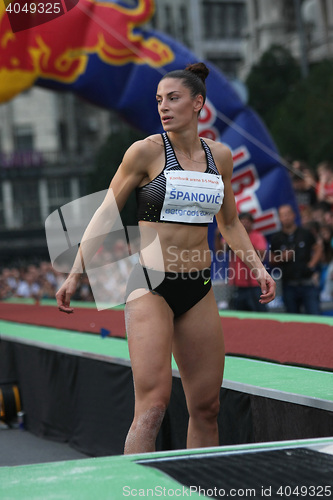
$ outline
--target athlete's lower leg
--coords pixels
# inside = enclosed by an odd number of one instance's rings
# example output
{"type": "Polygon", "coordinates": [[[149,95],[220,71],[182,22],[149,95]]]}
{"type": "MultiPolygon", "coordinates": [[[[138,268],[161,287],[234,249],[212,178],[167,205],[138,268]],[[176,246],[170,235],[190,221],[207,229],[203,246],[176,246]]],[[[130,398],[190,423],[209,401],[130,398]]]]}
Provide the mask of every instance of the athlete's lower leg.
{"type": "Polygon", "coordinates": [[[131,426],[126,439],[124,453],[127,454],[151,452],[155,451],[155,447],[156,439],[164,417],[166,407],[162,404],[157,404],[136,415],[131,426]]]}
{"type": "Polygon", "coordinates": [[[187,442],[187,447],[192,448],[214,446],[219,446],[219,438],[217,418],[219,410],[219,401],[214,402],[214,403],[193,412],[189,419],[187,442]]]}

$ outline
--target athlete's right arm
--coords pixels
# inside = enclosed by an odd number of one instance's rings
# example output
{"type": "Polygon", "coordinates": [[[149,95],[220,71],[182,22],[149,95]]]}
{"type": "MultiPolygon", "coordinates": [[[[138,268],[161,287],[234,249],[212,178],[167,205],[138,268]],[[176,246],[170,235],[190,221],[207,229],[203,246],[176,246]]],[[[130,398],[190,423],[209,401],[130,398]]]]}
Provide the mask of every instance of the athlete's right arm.
{"type": "Polygon", "coordinates": [[[130,194],[140,183],[147,174],[147,167],[152,160],[154,153],[147,139],[135,143],[127,150],[119,167],[111,182],[105,198],[91,219],[84,233],[71,271],[66,280],[56,294],[57,303],[60,311],[72,314],[73,310],[70,306],[70,301],[71,297],[75,291],[81,275],[83,271],[102,244],[106,236],[111,230],[130,194]]]}

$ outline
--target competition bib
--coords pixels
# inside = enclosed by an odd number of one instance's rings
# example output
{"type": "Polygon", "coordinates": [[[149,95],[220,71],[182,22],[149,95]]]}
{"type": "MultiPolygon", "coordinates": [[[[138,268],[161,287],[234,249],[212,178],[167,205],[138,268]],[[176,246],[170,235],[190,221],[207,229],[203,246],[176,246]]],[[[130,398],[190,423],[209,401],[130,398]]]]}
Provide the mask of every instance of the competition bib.
{"type": "Polygon", "coordinates": [[[208,223],[213,221],[213,217],[219,210],[223,202],[224,192],[224,185],[221,176],[212,174],[190,171],[169,171],[164,172],[166,179],[166,192],[163,206],[161,212],[161,221],[169,221],[185,223],[208,223]]]}

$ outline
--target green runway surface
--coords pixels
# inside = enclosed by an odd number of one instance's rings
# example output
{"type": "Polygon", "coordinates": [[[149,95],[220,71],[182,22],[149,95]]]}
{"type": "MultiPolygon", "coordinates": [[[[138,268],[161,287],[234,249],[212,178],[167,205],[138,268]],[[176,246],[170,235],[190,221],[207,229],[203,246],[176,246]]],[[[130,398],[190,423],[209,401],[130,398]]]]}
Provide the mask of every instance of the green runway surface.
{"type": "MultiPolygon", "coordinates": [[[[152,459],[178,457],[198,457],[213,454],[223,455],[239,453],[248,453],[248,459],[251,460],[251,454],[256,451],[313,447],[324,451],[329,448],[332,454],[333,438],[307,440],[232,446],[195,450],[183,450],[168,452],[159,452],[148,454],[108,457],[14,467],[4,467],[0,469],[0,500],[90,500],[94,498],[101,500],[119,500],[123,498],[144,497],[153,497],[203,498],[199,494],[182,485],[160,471],[150,467],[144,467],[136,462],[152,459]]],[[[258,485],[256,498],[260,498],[260,483],[258,485]]]]}
{"type": "MultiPolygon", "coordinates": [[[[313,447],[322,451],[329,449],[329,453],[333,454],[333,437],[327,438],[239,445],[197,450],[181,450],[138,455],[95,458],[0,468],[0,500],[90,500],[95,498],[99,500],[120,500],[124,498],[205,498],[155,468],[139,465],[138,461],[161,458],[188,457],[236,454],[246,454],[250,462],[253,452],[278,449],[313,447]]],[[[312,400],[326,405],[326,409],[333,411],[333,372],[298,367],[234,356],[227,356],[223,386],[245,392],[266,391],[266,396],[274,398],[274,393],[278,394],[277,399],[298,398],[298,402],[306,399],[306,405],[312,400]]],[[[77,356],[85,356],[105,361],[130,365],[127,340],[109,337],[103,338],[95,334],[79,333],[72,330],[67,330],[23,324],[0,320],[0,339],[58,351],[77,356]]],[[[289,315],[266,314],[262,319],[275,319],[281,321],[294,321],[289,315]]],[[[330,324],[331,318],[311,318],[311,322],[330,324]]],[[[252,318],[257,317],[250,313],[233,314],[229,314],[241,318],[252,318]]],[[[254,498],[262,498],[258,482],[257,494],[254,498]]],[[[173,360],[174,375],[177,375],[177,366],[173,360]]],[[[302,321],[303,317],[295,316],[295,321],[302,321]]],[[[229,316],[224,311],[220,316],[229,316]]],[[[0,435],[0,454],[1,452],[1,433],[0,435]]],[[[317,479],[313,478],[314,485],[317,479]]]]}
{"type": "MultiPolygon", "coordinates": [[[[333,401],[333,372],[330,372],[255,360],[236,356],[226,356],[226,362],[223,386],[232,388],[229,382],[265,389],[269,391],[277,391],[294,395],[326,401],[331,410],[333,401]]],[[[97,358],[112,362],[118,362],[130,365],[127,341],[123,339],[111,338],[105,338],[92,334],[84,334],[71,331],[10,322],[0,320],[0,338],[12,341],[17,341],[31,345],[52,349],[70,354],[97,358]]],[[[177,365],[173,359],[172,369],[177,370],[177,365]]]]}
{"type": "MultiPolygon", "coordinates": [[[[333,317],[327,316],[321,316],[296,314],[278,313],[260,313],[252,312],[230,311],[220,311],[220,317],[230,317],[242,319],[273,320],[284,322],[291,322],[312,323],[323,324],[333,326],[333,317]]],[[[10,298],[3,301],[4,302],[19,304],[28,304],[33,305],[35,304],[35,300],[31,298],[10,298]]],[[[71,306],[75,308],[81,307],[82,308],[89,308],[96,309],[96,305],[95,302],[72,301],[71,306]]],[[[40,303],[41,306],[53,306],[57,307],[57,302],[53,299],[42,299],[40,303]]],[[[125,306],[121,306],[111,307],[115,310],[123,310],[125,306]]],[[[106,304],[106,309],[110,308],[108,304],[106,304]]]]}

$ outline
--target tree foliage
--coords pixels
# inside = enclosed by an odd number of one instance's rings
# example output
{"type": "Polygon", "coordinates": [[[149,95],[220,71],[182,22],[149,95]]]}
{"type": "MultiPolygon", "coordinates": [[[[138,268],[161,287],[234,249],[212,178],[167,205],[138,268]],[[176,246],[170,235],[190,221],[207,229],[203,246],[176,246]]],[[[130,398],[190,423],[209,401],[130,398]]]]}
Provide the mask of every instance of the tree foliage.
{"type": "Polygon", "coordinates": [[[305,160],[314,167],[323,160],[333,160],[333,142],[332,138],[333,124],[333,61],[323,61],[311,67],[309,77],[304,81],[300,82],[290,94],[280,104],[271,126],[271,132],[281,153],[286,156],[305,160]]]}
{"type": "MultiPolygon", "coordinates": [[[[125,152],[132,143],[143,138],[143,134],[129,126],[122,124],[119,130],[110,134],[110,135],[99,151],[96,160],[95,167],[89,179],[89,189],[90,193],[96,192],[108,188],[111,181],[122,160],[125,152]]],[[[135,193],[132,193],[130,196],[121,213],[122,220],[125,225],[134,225],[137,223],[136,214],[136,206],[135,193]]]]}
{"type": "Polygon", "coordinates": [[[333,160],[333,143],[332,139],[333,121],[333,62],[328,60],[311,65],[308,79],[302,79],[296,62],[284,48],[274,46],[264,54],[258,64],[251,71],[247,80],[249,91],[249,103],[258,113],[266,124],[282,156],[305,160],[313,167],[319,162],[326,159],[333,160]]]}
{"type": "Polygon", "coordinates": [[[273,45],[270,49],[263,54],[258,64],[254,65],[246,81],[249,92],[249,105],[256,110],[268,127],[274,119],[275,111],[276,107],[284,100],[293,89],[300,79],[300,71],[297,62],[285,48],[278,45],[273,45]]]}

